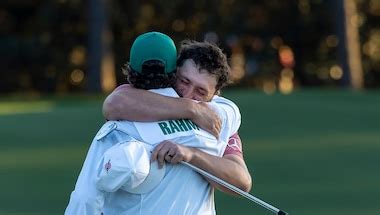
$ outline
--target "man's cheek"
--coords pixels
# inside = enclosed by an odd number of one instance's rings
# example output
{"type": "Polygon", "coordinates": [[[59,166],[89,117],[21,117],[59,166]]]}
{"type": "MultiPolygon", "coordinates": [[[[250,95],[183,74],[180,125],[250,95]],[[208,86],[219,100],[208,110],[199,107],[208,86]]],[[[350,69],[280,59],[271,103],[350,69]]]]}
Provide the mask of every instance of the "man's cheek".
{"type": "Polygon", "coordinates": [[[183,89],[181,87],[177,87],[177,92],[181,98],[182,96],[183,98],[183,89]]]}

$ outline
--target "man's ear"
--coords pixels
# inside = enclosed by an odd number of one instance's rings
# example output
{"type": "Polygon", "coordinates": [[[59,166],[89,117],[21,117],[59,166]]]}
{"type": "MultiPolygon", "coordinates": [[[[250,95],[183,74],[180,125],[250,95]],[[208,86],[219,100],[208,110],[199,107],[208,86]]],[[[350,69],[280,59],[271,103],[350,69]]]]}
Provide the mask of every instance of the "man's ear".
{"type": "Polygon", "coordinates": [[[222,91],[218,90],[214,92],[216,93],[213,95],[218,95],[219,96],[221,92],[222,91]]]}

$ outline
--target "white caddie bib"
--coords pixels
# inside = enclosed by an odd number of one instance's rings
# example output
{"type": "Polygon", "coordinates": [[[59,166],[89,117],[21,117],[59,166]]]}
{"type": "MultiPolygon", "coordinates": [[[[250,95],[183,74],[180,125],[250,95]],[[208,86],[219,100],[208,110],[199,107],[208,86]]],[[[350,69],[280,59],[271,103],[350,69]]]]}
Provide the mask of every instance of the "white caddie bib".
{"type": "MultiPolygon", "coordinates": [[[[124,121],[111,121],[106,123],[99,131],[93,141],[90,148],[75,187],[75,189],[72,193],[69,204],[66,209],[65,214],[75,215],[80,214],[86,215],[99,214],[103,210],[104,214],[112,215],[127,214],[139,214],[143,215],[158,214],[176,215],[179,213],[188,215],[197,214],[215,214],[213,192],[209,184],[202,176],[183,165],[167,165],[165,176],[157,187],[150,192],[145,194],[135,194],[124,191],[120,189],[112,193],[104,193],[95,188],[95,177],[97,173],[97,168],[95,168],[105,152],[114,145],[121,142],[130,140],[134,138],[152,145],[152,146],[164,140],[171,140],[177,143],[192,147],[196,147],[201,150],[213,155],[222,156],[230,136],[237,131],[240,125],[240,113],[238,107],[230,101],[221,97],[215,96],[210,105],[215,106],[218,114],[221,118],[223,126],[218,140],[213,136],[201,129],[191,121],[186,119],[176,120],[168,120],[159,122],[143,123],[124,121]],[[162,195],[165,193],[171,195],[162,195]]],[[[179,97],[171,87],[166,89],[150,90],[159,94],[174,97],[179,97]]]]}

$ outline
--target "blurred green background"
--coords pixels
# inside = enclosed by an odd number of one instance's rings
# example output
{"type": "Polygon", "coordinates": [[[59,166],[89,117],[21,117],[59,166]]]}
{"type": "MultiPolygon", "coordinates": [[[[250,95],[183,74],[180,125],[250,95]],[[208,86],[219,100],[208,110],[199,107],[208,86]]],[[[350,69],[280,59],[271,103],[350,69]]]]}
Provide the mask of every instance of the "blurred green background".
{"type": "MultiPolygon", "coordinates": [[[[243,142],[245,158],[249,169],[254,179],[254,187],[251,193],[261,199],[292,214],[305,214],[309,215],[326,214],[377,214],[380,210],[379,200],[380,192],[380,174],[379,169],[380,155],[380,101],[379,92],[354,92],[346,90],[308,90],[296,91],[290,95],[274,94],[269,96],[257,91],[247,90],[229,90],[223,94],[237,103],[242,113],[242,123],[240,131],[243,142]]],[[[78,95],[61,97],[47,97],[43,99],[27,99],[16,97],[1,100],[0,109],[1,138],[0,151],[1,192],[0,197],[0,215],[41,215],[62,214],[65,208],[93,136],[104,122],[101,113],[101,106],[104,96],[92,96],[78,95]]],[[[222,215],[233,214],[273,214],[244,198],[232,197],[217,191],[216,196],[217,213],[222,215]]]]}
{"type": "MultiPolygon", "coordinates": [[[[151,0],[87,0],[20,0],[0,2],[0,185],[0,215],[40,215],[63,214],[93,136],[104,122],[101,112],[101,105],[107,93],[126,81],[120,69],[128,61],[131,44],[137,36],[148,31],[160,31],[172,37],[179,49],[180,40],[189,39],[217,43],[228,57],[234,83],[224,94],[238,104],[243,116],[240,132],[243,142],[245,159],[254,179],[252,194],[292,214],[312,215],[317,214],[379,214],[380,182],[379,162],[380,142],[380,0],[195,0],[191,1],[151,0]]],[[[233,197],[218,192],[216,196],[217,214],[272,214],[264,209],[242,198],[233,197]]]]}

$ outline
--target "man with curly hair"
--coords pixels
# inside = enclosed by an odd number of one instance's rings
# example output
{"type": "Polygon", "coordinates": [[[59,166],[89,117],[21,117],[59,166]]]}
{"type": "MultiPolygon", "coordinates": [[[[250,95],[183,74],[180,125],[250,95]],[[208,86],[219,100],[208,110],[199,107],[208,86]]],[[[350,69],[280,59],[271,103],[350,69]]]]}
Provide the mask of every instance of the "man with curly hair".
{"type": "MultiPolygon", "coordinates": [[[[210,185],[204,178],[185,166],[179,165],[173,165],[182,160],[198,165],[196,155],[208,154],[217,157],[221,157],[226,147],[229,136],[237,131],[240,124],[240,114],[238,108],[231,102],[218,96],[212,103],[196,103],[191,100],[187,100],[187,105],[200,108],[209,113],[209,105],[214,111],[214,118],[220,118],[213,132],[220,133],[218,139],[201,129],[191,121],[187,119],[168,120],[156,122],[109,121],[100,129],[91,146],[65,214],[98,214],[102,211],[106,214],[185,214],[204,213],[211,214],[215,213],[213,196],[210,185]],[[161,167],[165,166],[164,161],[168,162],[163,177],[156,181],[147,178],[151,175],[152,168],[148,169],[147,173],[142,166],[146,165],[147,153],[153,160],[157,160],[161,167]],[[186,179],[188,183],[183,183],[182,179],[186,179]],[[148,153],[154,148],[152,155],[148,153]],[[124,162],[131,166],[126,167],[124,162]],[[96,188],[92,187],[95,182],[96,188]]],[[[128,79],[133,87],[143,89],[149,89],[157,94],[172,97],[178,97],[177,93],[170,87],[174,84],[174,72],[176,68],[173,64],[171,39],[164,35],[157,32],[152,32],[138,36],[131,49],[130,64],[126,68],[128,79]]],[[[205,84],[193,99],[204,101],[210,101],[209,97],[215,94],[212,90],[220,89],[226,81],[229,69],[227,64],[223,64],[225,59],[220,61],[206,58],[206,62],[212,66],[193,75],[200,81],[205,84]]],[[[197,58],[191,59],[198,50],[183,59],[183,63],[178,66],[189,73],[195,72],[197,58]]],[[[181,75],[182,88],[176,85],[178,94],[182,96],[188,93],[187,78],[181,75]]],[[[200,42],[201,53],[213,54],[204,50],[211,48],[209,43],[202,47],[200,42]]],[[[195,117],[184,117],[191,119],[195,117]]]]}
{"type": "MultiPolygon", "coordinates": [[[[199,42],[186,40],[181,43],[181,47],[177,61],[177,67],[176,82],[174,86],[177,92],[182,98],[172,98],[160,95],[126,85],[120,86],[111,93],[104,102],[103,109],[104,116],[108,119],[118,120],[120,119],[136,121],[156,121],[168,119],[179,119],[186,118],[190,119],[202,128],[217,136],[220,131],[220,122],[218,116],[204,103],[213,99],[217,102],[222,97],[214,96],[220,93],[220,89],[228,83],[229,69],[226,58],[223,52],[216,46],[207,42],[199,42]],[[197,103],[191,102],[190,99],[201,101],[197,103]],[[214,77],[209,80],[208,77],[214,77]]],[[[229,138],[228,144],[222,157],[214,156],[203,152],[194,148],[190,150],[183,146],[165,143],[165,147],[157,146],[153,159],[157,159],[161,165],[164,161],[174,163],[178,162],[182,159],[188,161],[193,158],[191,163],[205,170],[247,192],[251,189],[252,181],[243,157],[242,146],[239,135],[236,133],[229,138]],[[171,147],[180,147],[183,154],[181,159],[165,159],[167,153],[171,147]]],[[[233,194],[233,192],[211,181],[208,181],[215,187],[225,192],[233,194]]]]}

